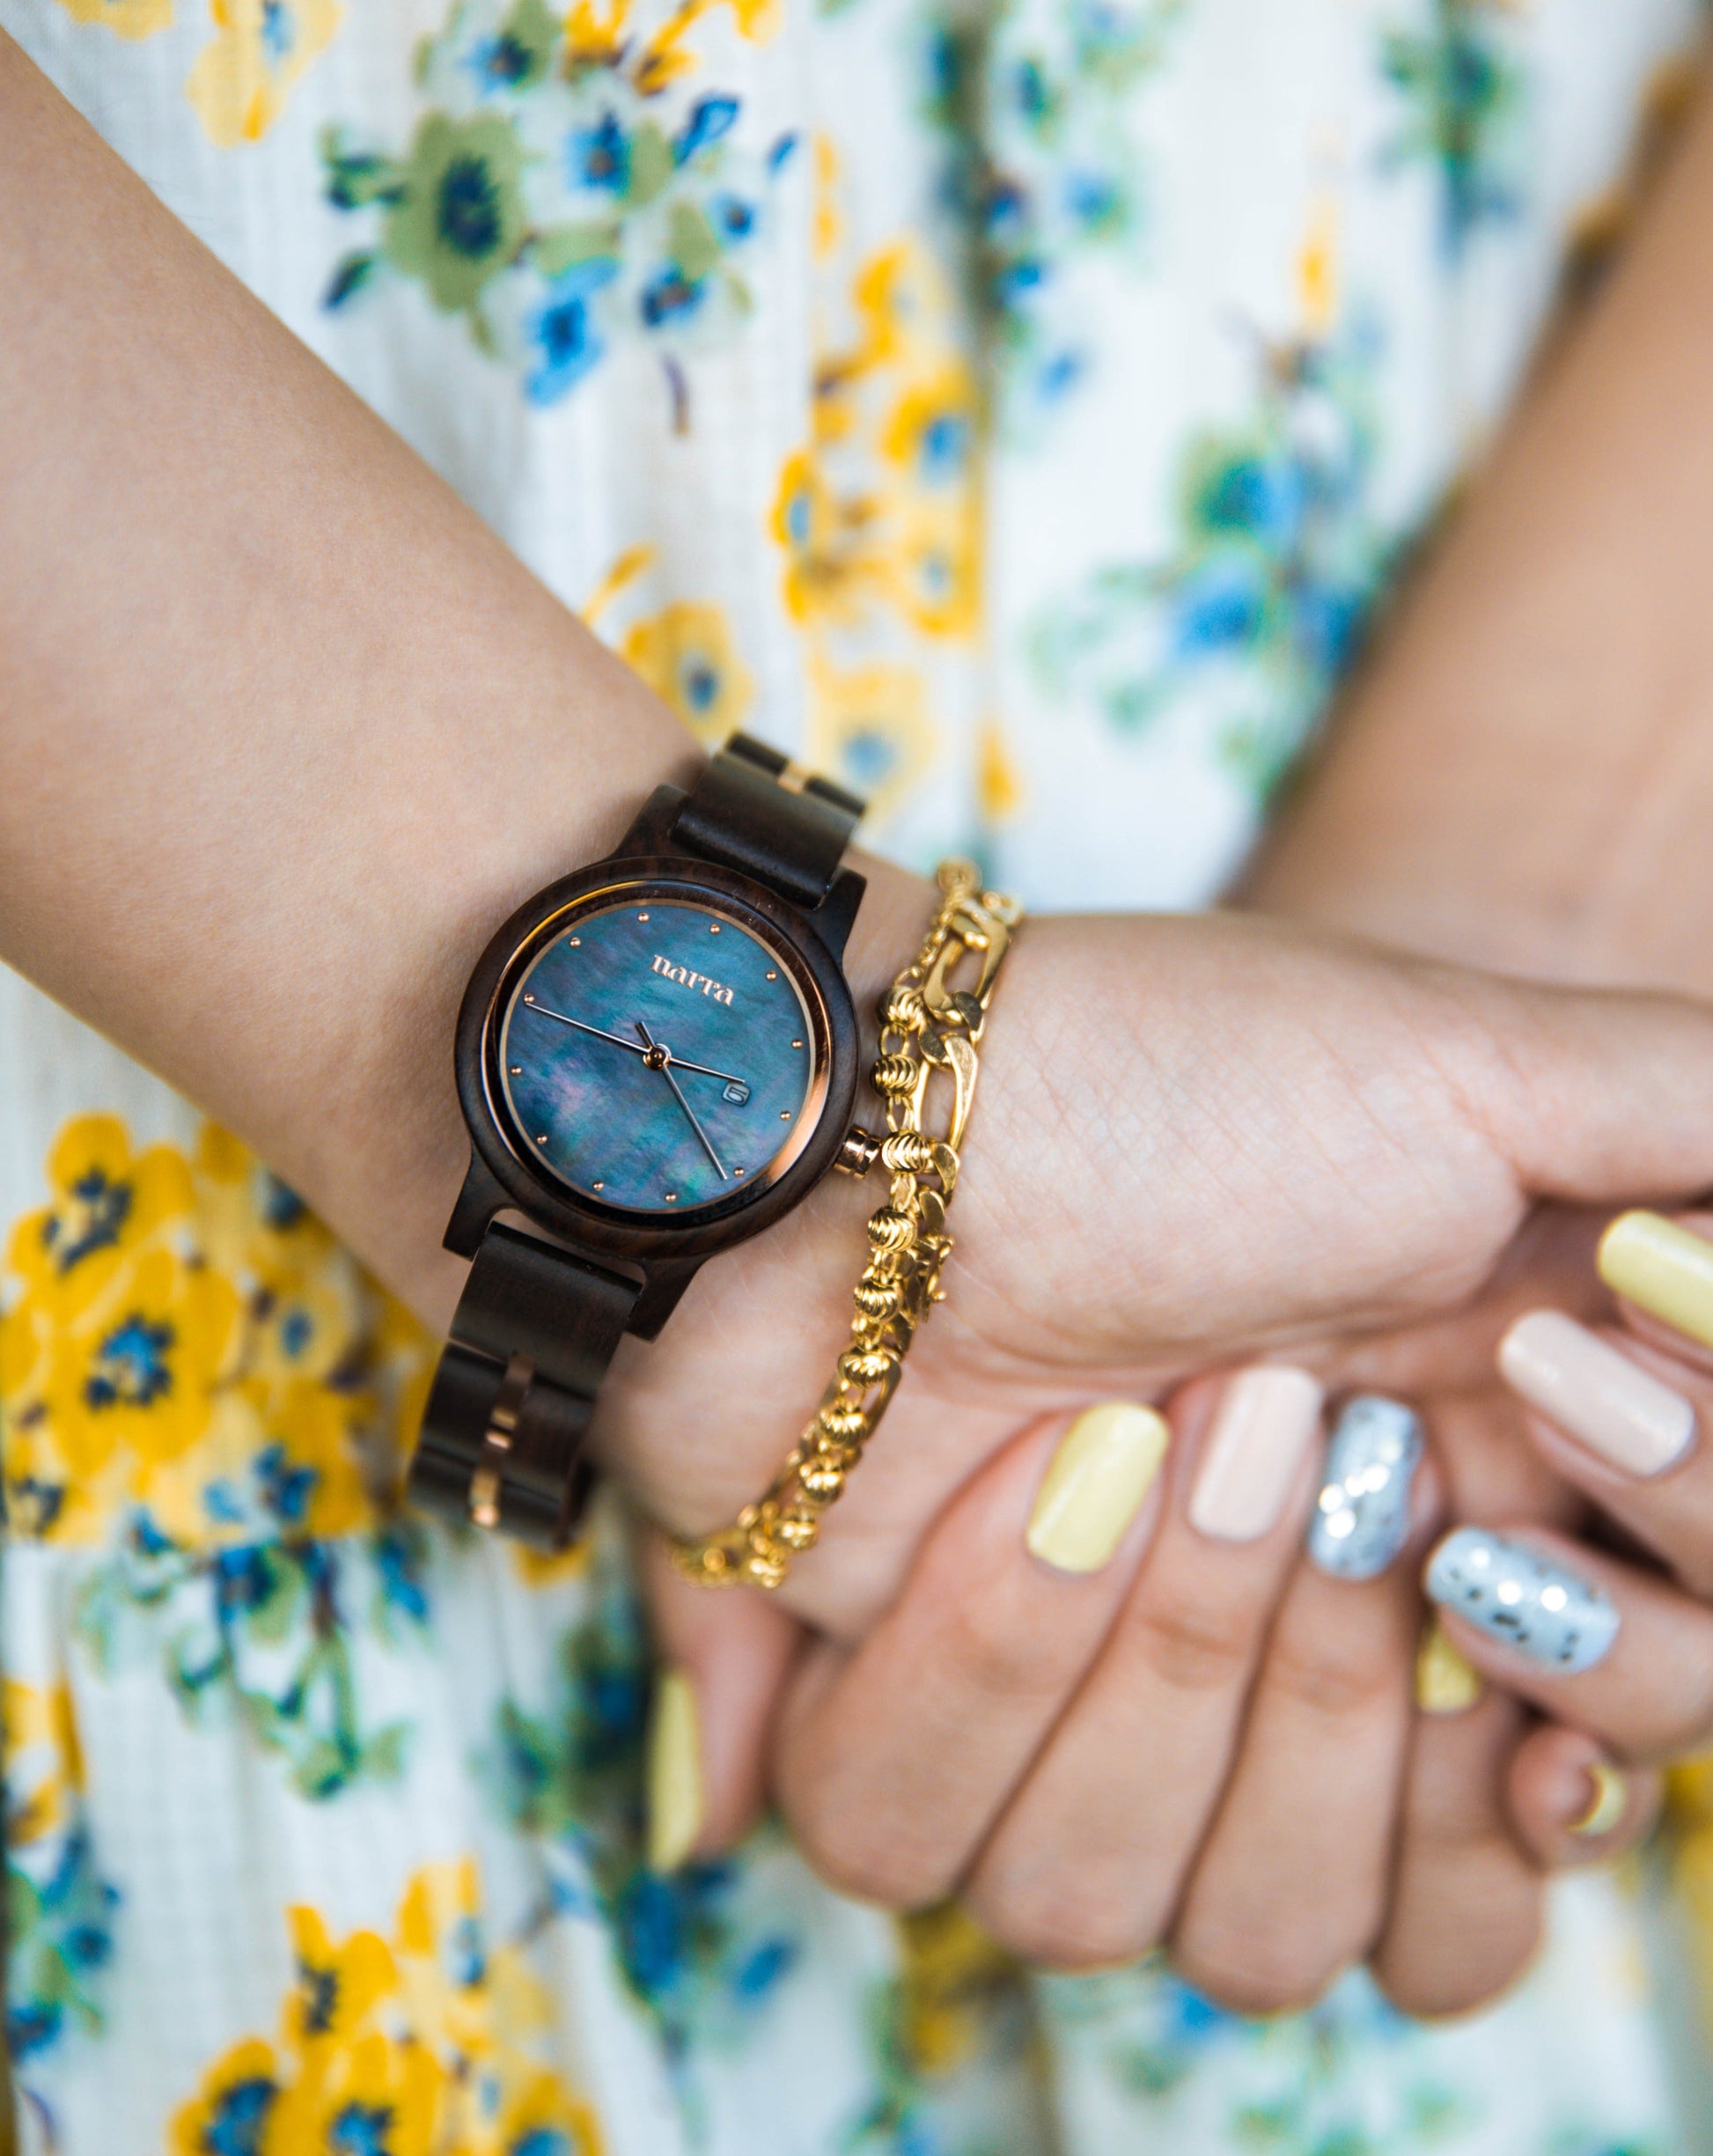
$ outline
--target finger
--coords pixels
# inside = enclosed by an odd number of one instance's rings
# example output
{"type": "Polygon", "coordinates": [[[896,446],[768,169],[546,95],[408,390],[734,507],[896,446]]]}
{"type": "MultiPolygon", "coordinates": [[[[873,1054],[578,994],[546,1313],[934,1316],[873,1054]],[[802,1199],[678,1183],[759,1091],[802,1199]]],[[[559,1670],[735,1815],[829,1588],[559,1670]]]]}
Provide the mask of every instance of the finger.
{"type": "Polygon", "coordinates": [[[825,1645],[812,1653],[784,1704],[775,1758],[776,1787],[799,1845],[823,1878],[854,1896],[894,1907],[923,1907],[951,1891],[1102,1644],[1147,1543],[1158,1512],[1156,1480],[1171,1434],[1154,1410],[1118,1402],[1026,1431],[983,1470],[934,1525],[898,1602],[857,1649],[825,1645]]]}
{"type": "Polygon", "coordinates": [[[676,1571],[662,1537],[650,1530],[643,1572],[651,1625],[660,1664],[649,1746],[650,1858],[654,1869],[670,1872],[695,1855],[712,1855],[735,1844],[759,1821],[766,1804],[768,1729],[804,1636],[798,1623],[756,1589],[712,1589],[694,1585],[676,1571]]]}
{"type": "Polygon", "coordinates": [[[1713,1614],[1667,1583],[1587,1547],[1533,1527],[1506,1535],[1472,1527],[1456,1529],[1431,1554],[1426,1586],[1453,1642],[1476,1667],[1537,1705],[1550,1717],[1602,1740],[1627,1763],[1658,1760],[1695,1747],[1713,1724],[1713,1614]]]}
{"type": "Polygon", "coordinates": [[[1368,1396],[1349,1402],[1335,1426],[1308,1548],[1274,1623],[1248,1711],[1238,1763],[1198,1858],[1173,1939],[1174,1962],[1194,1985],[1239,2013],[1273,2013],[1312,2004],[1343,1968],[1365,1957],[1382,1927],[1413,1710],[1412,1679],[1421,1623],[1420,1591],[1407,1549],[1423,1550],[1433,1529],[1435,1498],[1431,1473],[1415,1474],[1423,1449],[1418,1418],[1401,1403],[1368,1396]]]}
{"type": "Polygon", "coordinates": [[[1506,1772],[1526,1721],[1526,1711],[1506,1693],[1486,1687],[1458,1659],[1471,1689],[1449,1691],[1435,1683],[1432,1665],[1449,1652],[1436,1632],[1425,1648],[1416,1689],[1418,1704],[1400,1815],[1397,1858],[1386,1921],[1371,1962],[1379,1987],[1401,2011],[1421,2019],[1464,2013],[1492,1998],[1522,1973],[1539,1947],[1545,1882],[1511,1833],[1504,1796],[1506,1772]]]}
{"type": "Polygon", "coordinates": [[[1713,1377],[1614,1328],[1587,1328],[1555,1310],[1539,1310],[1514,1323],[1500,1344],[1498,1362],[1506,1384],[1529,1408],[1524,1420],[1533,1446],[1554,1468],[1673,1569],[1682,1585],[1697,1596],[1713,1595],[1713,1446],[1702,1442],[1702,1431],[1713,1427],[1713,1377]]]}
{"type": "Polygon", "coordinates": [[[1316,1482],[1320,1393],[1301,1372],[1269,1370],[1188,1387],[1171,1408],[1176,1439],[1160,1526],[1101,1653],[981,1854],[963,1891],[966,1904],[991,1934],[1033,1964],[1070,1969],[1132,1961],[1161,1939],[1227,1774],[1271,1615],[1294,1565],[1316,1482]]]}
{"type": "Polygon", "coordinates": [[[1549,1723],[1533,1731],[1518,1748],[1508,1770],[1508,1810],[1518,1837],[1543,1870],[1556,1870],[1608,1861],[1640,1844],[1658,1817],[1661,1794],[1660,1776],[1650,1770],[1621,1766],[1592,1739],[1580,1732],[1549,1723]]]}
{"type": "Polygon", "coordinates": [[[1529,1192],[1572,1203],[1631,1202],[1639,1195],[1685,1203],[1713,1184],[1713,1013],[1686,998],[1660,994],[1605,992],[1494,981],[1483,983],[1491,1022],[1485,1067],[1452,1076],[1475,1089],[1483,1120],[1529,1192]]]}

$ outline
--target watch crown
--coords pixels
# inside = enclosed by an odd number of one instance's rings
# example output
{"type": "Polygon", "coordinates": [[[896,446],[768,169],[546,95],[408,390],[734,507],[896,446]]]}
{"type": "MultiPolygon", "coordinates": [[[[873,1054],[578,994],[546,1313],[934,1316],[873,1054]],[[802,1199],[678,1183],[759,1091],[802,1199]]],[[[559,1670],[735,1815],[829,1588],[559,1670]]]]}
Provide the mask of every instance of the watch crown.
{"type": "Polygon", "coordinates": [[[860,1126],[853,1125],[847,1134],[833,1163],[834,1167],[840,1172],[857,1177],[865,1175],[879,1156],[881,1149],[880,1142],[860,1126]]]}

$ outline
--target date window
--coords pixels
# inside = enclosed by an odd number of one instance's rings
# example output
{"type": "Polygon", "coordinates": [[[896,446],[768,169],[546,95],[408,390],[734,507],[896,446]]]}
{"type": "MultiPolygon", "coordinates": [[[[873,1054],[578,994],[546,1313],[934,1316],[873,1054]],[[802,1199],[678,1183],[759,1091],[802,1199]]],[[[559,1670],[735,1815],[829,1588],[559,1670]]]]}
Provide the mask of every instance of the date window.
{"type": "Polygon", "coordinates": [[[725,1101],[733,1105],[745,1105],[750,1098],[750,1088],[741,1082],[734,1080],[727,1083],[724,1087],[723,1097],[725,1101]]]}

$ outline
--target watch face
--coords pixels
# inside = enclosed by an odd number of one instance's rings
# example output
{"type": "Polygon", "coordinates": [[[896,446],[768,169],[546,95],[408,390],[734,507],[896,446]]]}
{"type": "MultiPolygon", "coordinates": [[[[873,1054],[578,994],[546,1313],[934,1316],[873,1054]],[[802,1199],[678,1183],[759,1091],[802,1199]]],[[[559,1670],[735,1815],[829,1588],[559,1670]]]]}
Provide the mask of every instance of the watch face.
{"type": "Polygon", "coordinates": [[[518,1149],[582,1197],[629,1213],[677,1217],[774,1181],[807,1143],[823,1096],[817,1028],[787,957],[732,914],[711,905],[633,891],[615,901],[610,892],[566,911],[517,975],[505,997],[497,1034],[498,1076],[518,1149]]]}

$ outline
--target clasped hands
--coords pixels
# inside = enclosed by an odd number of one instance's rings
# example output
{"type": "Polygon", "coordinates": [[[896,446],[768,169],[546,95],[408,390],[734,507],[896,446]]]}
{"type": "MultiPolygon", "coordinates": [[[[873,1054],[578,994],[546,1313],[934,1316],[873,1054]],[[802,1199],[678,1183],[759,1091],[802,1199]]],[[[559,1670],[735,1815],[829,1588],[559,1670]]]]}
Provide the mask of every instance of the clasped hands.
{"type": "MultiPolygon", "coordinates": [[[[1622,1206],[1682,1204],[1713,1184],[1713,1014],[1676,998],[1531,988],[1325,942],[1255,919],[1043,919],[1020,938],[994,1019],[955,1210],[948,1299],[922,1333],[889,1417],[814,1551],[777,1598],[690,1587],[655,1553],[651,1580],[662,1653],[688,1677],[699,1703],[704,1800],[695,1846],[717,1849],[775,1798],[809,1859],[835,1887],[897,1908],[955,1895],[1025,1959],[1062,1968],[1120,1963],[1165,1943],[1187,1979],[1239,2011],[1305,2005],[1358,1960],[1410,2011],[1473,2006],[1511,1979],[1533,1952],[1548,1870],[1633,1841],[1652,1814],[1649,1767],[1713,1727],[1713,1464],[1694,1448],[1696,1407],[1713,1394],[1683,1338],[1631,1312],[1622,1346],[1513,1322],[1543,1306],[1597,1321],[1617,1314],[1592,1266],[1599,1227],[1622,1206]],[[1312,1409],[1356,1390],[1409,1399],[1430,1432],[1404,1549],[1378,1578],[1339,1578],[1306,1562],[1303,1540],[1321,1478],[1312,1409]],[[1047,1562],[1029,1526],[1060,1446],[1092,1405],[1162,1403],[1171,1431],[1158,1474],[1119,1474],[1112,1503],[1131,1506],[1088,1566],[1047,1562]],[[1489,1681],[1462,1712],[1423,1718],[1412,1699],[1427,1556],[1458,1522],[1521,1535],[1526,1549],[1465,1536],[1434,1567],[1451,1636],[1489,1681]],[[1606,1651],[1579,1671],[1506,1644],[1506,1595],[1524,1600],[1550,1655],[1591,1586],[1606,1651]],[[1616,1790],[1592,1840],[1577,1834],[1599,1790],[1616,1790]],[[1635,1770],[1620,1784],[1590,1771],[1610,1758],[1635,1770]]],[[[673,1532],[705,1532],[768,1481],[839,1345],[865,1197],[847,1184],[704,1271],[678,1326],[623,1362],[600,1428],[602,1450],[645,1512],[673,1532]]]]}

